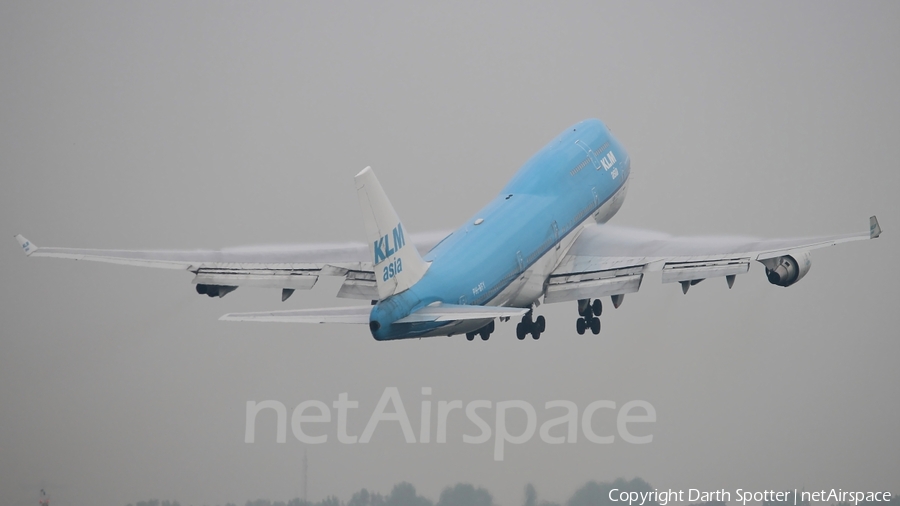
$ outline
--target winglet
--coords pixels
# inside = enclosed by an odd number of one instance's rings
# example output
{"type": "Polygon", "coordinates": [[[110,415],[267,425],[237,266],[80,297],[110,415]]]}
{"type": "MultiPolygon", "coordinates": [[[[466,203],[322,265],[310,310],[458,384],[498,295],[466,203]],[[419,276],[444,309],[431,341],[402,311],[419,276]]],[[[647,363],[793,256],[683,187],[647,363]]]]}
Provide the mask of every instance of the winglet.
{"type": "Polygon", "coordinates": [[[877,217],[873,215],[870,218],[870,239],[878,238],[881,234],[882,230],[878,222],[877,217]]]}
{"type": "Polygon", "coordinates": [[[15,236],[16,239],[22,248],[26,256],[30,256],[34,251],[38,249],[36,245],[32,243],[20,234],[15,236]]]}

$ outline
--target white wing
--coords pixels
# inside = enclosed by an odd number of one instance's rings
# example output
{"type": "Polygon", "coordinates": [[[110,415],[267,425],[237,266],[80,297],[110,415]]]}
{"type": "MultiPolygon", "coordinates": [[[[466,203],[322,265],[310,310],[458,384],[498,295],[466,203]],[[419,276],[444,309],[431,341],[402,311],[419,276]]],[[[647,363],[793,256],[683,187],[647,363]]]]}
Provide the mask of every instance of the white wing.
{"type": "Polygon", "coordinates": [[[877,219],[871,216],[869,231],[850,234],[816,237],[775,239],[764,239],[732,236],[676,237],[656,232],[610,225],[595,225],[586,227],[548,279],[544,301],[549,303],[630,293],[639,291],[644,272],[662,271],[662,283],[681,282],[685,292],[690,285],[707,278],[728,276],[730,285],[736,275],[746,273],[752,260],[761,261],[768,268],[774,268],[781,258],[788,256],[802,257],[812,250],[847,242],[877,238],[881,232],[877,219]]]}
{"type": "MultiPolygon", "coordinates": [[[[363,243],[235,247],[217,250],[111,250],[47,247],[39,247],[19,234],[16,238],[28,257],[48,257],[101,262],[145,267],[186,270],[196,274],[192,282],[198,286],[198,292],[213,296],[221,296],[240,286],[249,286],[284,289],[284,299],[295,289],[311,289],[320,276],[344,276],[345,280],[337,297],[373,300],[378,298],[372,263],[372,255],[368,247],[363,243]]],[[[424,254],[448,234],[446,232],[411,236],[411,242],[424,254]]]]}

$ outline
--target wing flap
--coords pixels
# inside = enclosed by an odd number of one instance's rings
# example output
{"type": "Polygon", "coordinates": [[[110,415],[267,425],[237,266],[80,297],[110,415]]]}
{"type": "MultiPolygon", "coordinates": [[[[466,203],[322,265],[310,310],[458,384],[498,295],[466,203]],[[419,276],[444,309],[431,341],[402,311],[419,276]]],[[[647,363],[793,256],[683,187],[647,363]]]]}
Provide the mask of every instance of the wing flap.
{"type": "Polygon", "coordinates": [[[336,297],[345,298],[367,300],[379,300],[379,295],[374,272],[351,271],[347,273],[345,280],[336,297]]]}
{"type": "Polygon", "coordinates": [[[738,259],[736,260],[723,260],[703,262],[680,262],[666,263],[662,270],[662,283],[670,283],[727,276],[748,273],[750,266],[750,259],[738,259]]]}
{"type": "Polygon", "coordinates": [[[231,313],[223,315],[219,320],[228,321],[271,322],[298,323],[332,323],[355,324],[368,324],[372,306],[365,306],[337,307],[327,308],[261,312],[241,313],[231,313]]]}
{"type": "Polygon", "coordinates": [[[309,290],[316,284],[318,277],[314,271],[268,270],[261,269],[249,270],[227,269],[200,269],[193,280],[194,284],[214,285],[249,286],[261,288],[272,288],[309,290]]]}
{"type": "Polygon", "coordinates": [[[545,292],[544,302],[550,303],[589,298],[598,298],[610,295],[621,295],[639,291],[643,276],[643,266],[598,271],[550,276],[545,292]]]}
{"type": "Polygon", "coordinates": [[[631,274],[602,279],[593,279],[565,282],[551,279],[545,291],[544,302],[549,303],[592,298],[597,298],[614,295],[622,295],[637,292],[642,282],[643,274],[631,274]]]}

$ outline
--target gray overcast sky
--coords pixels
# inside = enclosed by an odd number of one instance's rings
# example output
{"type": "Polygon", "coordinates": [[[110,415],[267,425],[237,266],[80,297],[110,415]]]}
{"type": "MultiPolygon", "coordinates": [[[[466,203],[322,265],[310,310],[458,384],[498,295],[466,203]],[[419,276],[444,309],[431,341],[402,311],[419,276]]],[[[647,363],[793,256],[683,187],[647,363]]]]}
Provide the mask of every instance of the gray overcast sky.
{"type": "Polygon", "coordinates": [[[452,420],[448,444],[408,444],[390,423],[368,445],[339,445],[331,424],[328,444],[307,447],[311,500],[333,493],[345,499],[361,487],[384,491],[404,479],[435,500],[443,487],[461,481],[487,487],[502,506],[518,505],[530,480],[544,499],[562,501],[585,481],[640,476],[658,488],[827,488],[900,490],[897,246],[900,143],[900,3],[831,3],[419,3],[71,3],[2,2],[0,14],[0,232],[0,358],[0,503],[30,504],[43,484],[61,504],[120,504],[153,497],[205,505],[257,498],[286,499],[300,494],[301,442],[274,443],[274,421],[260,417],[256,444],[243,443],[245,402],[275,399],[291,407],[308,398],[332,403],[342,391],[361,403],[349,429],[359,435],[384,388],[397,386],[417,428],[421,387],[433,388],[432,400],[524,399],[541,409],[545,401],[648,400],[657,410],[651,445],[545,444],[538,439],[507,448],[505,461],[494,462],[491,445],[464,445],[461,434],[478,432],[462,417],[452,420]],[[631,153],[634,179],[616,223],[684,234],[807,235],[865,230],[870,214],[877,214],[886,233],[880,240],[816,251],[810,275],[788,290],[771,286],[758,264],[729,291],[721,279],[697,285],[687,295],[652,278],[617,311],[608,302],[601,336],[576,336],[574,303],[540,307],[548,329],[539,342],[515,340],[513,323],[501,325],[491,341],[469,343],[462,337],[377,344],[363,327],[236,324],[216,321],[225,312],[335,305],[338,283],[330,279],[282,304],[277,291],[241,289],[219,301],[195,295],[187,273],[23,257],[12,236],[21,232],[39,245],[111,248],[212,248],[240,244],[361,241],[364,235],[351,176],[372,164],[409,231],[453,229],[493,196],[524,161],[568,125],[590,116],[603,119],[631,153]]]}

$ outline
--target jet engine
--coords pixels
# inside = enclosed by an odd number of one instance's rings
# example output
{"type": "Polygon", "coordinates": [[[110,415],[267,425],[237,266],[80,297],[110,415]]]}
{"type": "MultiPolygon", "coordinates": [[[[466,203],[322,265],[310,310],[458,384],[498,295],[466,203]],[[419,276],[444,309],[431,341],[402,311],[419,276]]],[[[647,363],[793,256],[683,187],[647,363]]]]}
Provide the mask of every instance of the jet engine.
{"type": "Polygon", "coordinates": [[[809,270],[811,265],[810,253],[808,251],[802,253],[777,257],[763,261],[766,268],[766,274],[769,282],[775,285],[785,287],[792,285],[804,277],[809,270]]]}
{"type": "Polygon", "coordinates": [[[198,294],[204,294],[210,297],[224,297],[228,293],[237,289],[237,286],[216,285],[202,284],[196,284],[196,290],[198,294]]]}

